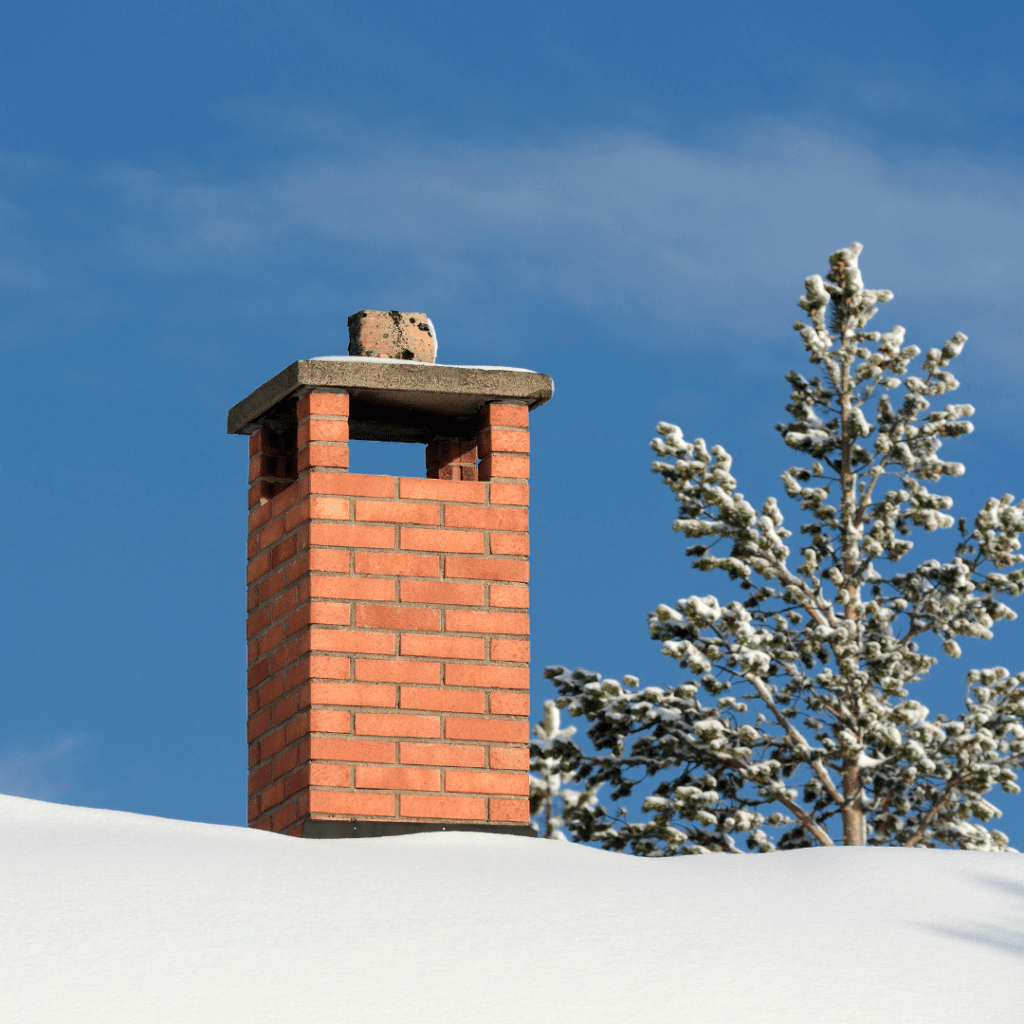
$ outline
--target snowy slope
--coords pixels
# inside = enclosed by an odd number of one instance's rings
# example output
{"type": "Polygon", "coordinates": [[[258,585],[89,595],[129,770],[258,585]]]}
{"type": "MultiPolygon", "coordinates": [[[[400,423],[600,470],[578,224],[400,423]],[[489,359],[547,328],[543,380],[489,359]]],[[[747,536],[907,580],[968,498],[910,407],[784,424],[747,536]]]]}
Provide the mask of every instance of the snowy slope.
{"type": "Polygon", "coordinates": [[[650,861],[537,839],[452,833],[360,840],[301,840],[259,832],[0,797],[4,836],[0,848],[0,954],[4,1022],[297,1024],[567,1021],[572,1022],[865,1022],[869,1023],[1024,1021],[1024,856],[889,849],[814,850],[745,857],[713,856],[650,861]]]}

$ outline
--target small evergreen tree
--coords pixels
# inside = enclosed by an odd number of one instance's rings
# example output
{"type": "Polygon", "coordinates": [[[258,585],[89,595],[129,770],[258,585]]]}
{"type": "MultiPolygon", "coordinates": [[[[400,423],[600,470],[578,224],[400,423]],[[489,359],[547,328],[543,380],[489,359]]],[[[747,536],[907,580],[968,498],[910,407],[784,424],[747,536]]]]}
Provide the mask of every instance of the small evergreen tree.
{"type": "Polygon", "coordinates": [[[938,661],[920,642],[953,659],[961,655],[958,637],[990,638],[995,621],[1017,617],[1000,598],[1018,596],[1024,588],[1020,534],[1024,528],[1024,506],[1010,495],[989,499],[971,524],[948,515],[953,500],[929,491],[927,485],[963,473],[963,465],[938,458],[941,442],[971,432],[972,406],[957,403],[932,412],[929,401],[959,387],[948,367],[967,341],[961,333],[926,354],[919,375],[907,374],[920,349],[904,343],[904,328],[866,332],[865,326],[892,292],[864,288],[856,243],[831,255],[828,277],[808,276],[799,304],[810,321],[795,324],[817,374],[809,379],[790,371],[789,423],[777,426],[787,445],[805,458],[780,476],[786,493],[806,515],[799,527],[799,557],[793,557],[779,504],[770,496],[759,513],[737,490],[730,455],[721,447],[686,441],[679,426],[661,422],[651,446],[663,459],[652,465],[680,502],[674,528],[697,542],[686,550],[697,570],[725,572],[747,595],[723,605],[713,596],[689,596],[648,615],[651,635],[688,675],[678,686],[640,689],[637,678],[603,679],[596,673],[553,666],[544,671],[557,690],[533,746],[533,810],[546,817],[551,836],[562,826],[576,839],[643,855],[720,852],[763,851],[841,843],[1006,850],[1007,836],[983,825],[1002,813],[985,797],[996,786],[1017,794],[1015,769],[1024,761],[1024,677],[998,667],[968,671],[966,708],[957,718],[936,715],[909,694],[938,661]],[[959,534],[952,560],[895,571],[913,547],[911,533],[956,527],[959,534]],[[647,820],[627,821],[625,807],[611,812],[596,799],[605,784],[618,802],[648,780],[653,789],[643,802],[647,820]],[[586,718],[595,753],[585,753],[560,726],[558,709],[586,718]],[[889,398],[902,385],[902,402],[889,398]]]}

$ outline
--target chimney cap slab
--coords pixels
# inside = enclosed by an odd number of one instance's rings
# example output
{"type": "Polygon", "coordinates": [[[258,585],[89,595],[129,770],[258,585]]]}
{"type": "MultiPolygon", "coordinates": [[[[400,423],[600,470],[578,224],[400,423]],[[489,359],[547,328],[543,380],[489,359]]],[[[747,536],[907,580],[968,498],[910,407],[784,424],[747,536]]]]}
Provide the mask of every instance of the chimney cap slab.
{"type": "Polygon", "coordinates": [[[250,434],[264,423],[282,419],[285,409],[309,390],[328,388],[348,392],[351,399],[350,431],[353,438],[405,441],[430,441],[436,434],[448,432],[470,436],[479,410],[488,403],[505,401],[526,404],[531,410],[552,398],[554,386],[550,376],[528,370],[502,367],[458,366],[376,358],[352,356],[297,360],[228,411],[227,433],[250,434]]]}

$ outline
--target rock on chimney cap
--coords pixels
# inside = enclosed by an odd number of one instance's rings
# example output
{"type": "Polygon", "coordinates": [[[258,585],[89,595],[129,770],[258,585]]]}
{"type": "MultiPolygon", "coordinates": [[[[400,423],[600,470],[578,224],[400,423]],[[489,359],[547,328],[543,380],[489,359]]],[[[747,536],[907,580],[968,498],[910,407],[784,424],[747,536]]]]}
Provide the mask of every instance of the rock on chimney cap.
{"type": "Polygon", "coordinates": [[[375,357],[432,363],[436,361],[437,345],[436,335],[430,318],[421,313],[413,312],[361,310],[348,317],[349,340],[349,354],[353,356],[375,357]]]}

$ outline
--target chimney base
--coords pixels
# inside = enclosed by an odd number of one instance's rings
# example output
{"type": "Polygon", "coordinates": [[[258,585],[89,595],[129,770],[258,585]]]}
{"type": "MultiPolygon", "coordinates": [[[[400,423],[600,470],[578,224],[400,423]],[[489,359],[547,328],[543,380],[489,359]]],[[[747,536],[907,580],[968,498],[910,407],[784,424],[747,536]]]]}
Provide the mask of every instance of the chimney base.
{"type": "Polygon", "coordinates": [[[322,839],[379,837],[439,831],[467,831],[514,835],[528,837],[536,837],[537,833],[531,825],[504,825],[495,823],[479,824],[431,822],[403,822],[376,820],[338,820],[308,819],[303,823],[302,837],[322,839]]]}

